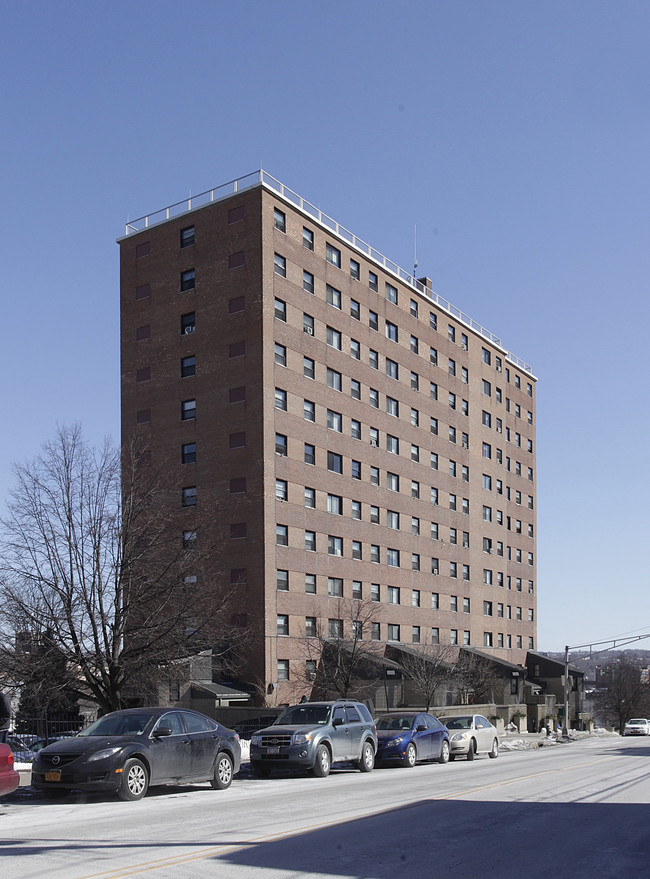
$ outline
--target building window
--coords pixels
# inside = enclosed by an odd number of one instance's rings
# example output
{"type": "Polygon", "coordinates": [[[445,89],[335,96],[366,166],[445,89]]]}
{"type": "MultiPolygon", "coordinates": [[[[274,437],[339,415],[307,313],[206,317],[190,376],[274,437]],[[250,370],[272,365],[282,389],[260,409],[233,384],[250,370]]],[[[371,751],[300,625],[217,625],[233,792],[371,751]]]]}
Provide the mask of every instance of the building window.
{"type": "Polygon", "coordinates": [[[196,374],[196,357],[192,355],[181,359],[181,377],[187,377],[192,376],[196,374]]]}
{"type": "Polygon", "coordinates": [[[356,560],[362,560],[362,545],[361,541],[353,540],[352,543],[352,558],[356,560]]]}
{"type": "Polygon", "coordinates": [[[329,243],[326,243],[326,260],[331,264],[339,268],[341,267],[341,251],[329,243]]]}
{"type": "Polygon", "coordinates": [[[343,470],[342,465],[342,456],[336,453],[328,451],[327,456],[327,469],[332,472],[342,474],[343,470]]]}
{"type": "Polygon", "coordinates": [[[289,591],[289,577],[288,570],[281,570],[277,569],[276,572],[276,585],[278,591],[289,591]]]}
{"type": "Polygon", "coordinates": [[[304,400],[303,403],[304,420],[312,422],[315,422],[315,403],[308,400],[304,400]]]}
{"type": "Polygon", "coordinates": [[[276,454],[283,456],[287,455],[287,436],[277,433],[275,435],[275,448],[276,454]]]}
{"type": "Polygon", "coordinates": [[[316,552],[316,532],[307,530],[305,532],[305,551],[311,551],[316,552]]]}
{"type": "Polygon", "coordinates": [[[282,345],[278,343],[275,343],[275,351],[274,355],[276,364],[283,366],[287,366],[286,350],[286,346],[282,345]]]}
{"type": "Polygon", "coordinates": [[[313,231],[303,226],[303,234],[302,239],[303,243],[303,247],[311,251],[314,251],[314,235],[313,231]]]}
{"type": "Polygon", "coordinates": [[[327,499],[327,508],[328,512],[334,514],[339,515],[343,515],[343,500],[341,496],[334,495],[332,494],[328,494],[327,499]]]}
{"type": "Polygon", "coordinates": [[[274,257],[274,273],[286,278],[286,261],[285,257],[275,252],[274,257]]]}
{"type": "Polygon", "coordinates": [[[396,304],[398,303],[398,293],[397,288],[390,283],[386,282],[385,291],[385,298],[390,302],[396,304]]]}
{"type": "Polygon", "coordinates": [[[400,567],[400,550],[396,549],[388,548],[387,551],[387,565],[393,567],[400,567]]]}
{"type": "Polygon", "coordinates": [[[316,637],[317,633],[317,624],[316,617],[309,616],[305,618],[305,637],[316,637]]]}
{"type": "Polygon", "coordinates": [[[378,275],[370,270],[369,272],[369,288],[374,291],[378,293],[378,275]]]}
{"type": "Polygon", "coordinates": [[[342,390],[342,378],[341,373],[328,367],[327,370],[327,386],[331,389],[341,392],[342,390]]]}
{"type": "Polygon", "coordinates": [[[397,624],[388,624],[387,631],[388,629],[388,640],[393,641],[400,642],[400,626],[397,624]]]}
{"type": "Polygon", "coordinates": [[[343,538],[338,536],[328,535],[328,554],[341,557],[343,556],[343,538]]]}
{"type": "Polygon", "coordinates": [[[196,400],[192,399],[191,400],[181,401],[181,420],[191,420],[196,418],[196,400]]]}
{"type": "Polygon", "coordinates": [[[315,362],[312,358],[304,357],[303,360],[303,373],[306,378],[313,379],[315,378],[315,362]]]}
{"type": "Polygon", "coordinates": [[[229,300],[228,305],[229,314],[233,314],[241,312],[245,310],[245,296],[238,296],[240,297],[235,297],[229,300]]]}
{"type": "Polygon", "coordinates": [[[362,466],[360,461],[356,460],[351,460],[351,476],[353,479],[362,480],[362,466]]]}
{"type": "Polygon", "coordinates": [[[316,594],[316,574],[305,573],[305,592],[308,594],[316,594]]]}
{"type": "Polygon", "coordinates": [[[288,484],[286,480],[276,479],[275,488],[275,492],[276,500],[283,501],[287,501],[288,497],[288,484]]]}
{"type": "Polygon", "coordinates": [[[310,465],[315,465],[315,447],[313,444],[305,443],[304,446],[304,462],[310,465]]]}
{"type": "Polygon", "coordinates": [[[274,228],[281,232],[286,233],[286,217],[284,212],[277,208],[274,208],[274,228]]]}
{"type": "Polygon", "coordinates": [[[343,597],[343,581],[341,578],[337,578],[330,577],[328,580],[328,597],[343,597]]]}
{"type": "Polygon", "coordinates": [[[361,422],[355,419],[351,419],[351,435],[353,439],[361,440],[362,436],[361,435],[361,422]]]}
{"type": "Polygon", "coordinates": [[[342,619],[328,619],[328,637],[335,639],[339,639],[343,637],[343,623],[342,619]]]}
{"type": "Polygon", "coordinates": [[[277,614],[277,636],[289,636],[289,619],[288,615],[284,614],[277,614]]]}
{"type": "Polygon", "coordinates": [[[387,489],[391,491],[399,492],[399,475],[387,471],[386,477],[386,481],[387,489]]]}
{"type": "Polygon", "coordinates": [[[360,263],[354,259],[350,259],[350,275],[352,279],[356,280],[360,280],[360,263]]]}
{"type": "Polygon", "coordinates": [[[136,341],[140,342],[151,338],[151,330],[150,325],[144,325],[136,328],[136,341]]]}
{"type": "Polygon", "coordinates": [[[361,400],[361,385],[358,380],[352,379],[351,382],[350,394],[353,399],[361,400]]]}
{"type": "Polygon", "coordinates": [[[275,408],[282,411],[287,411],[287,392],[280,388],[275,388],[275,408]]]}
{"type": "Polygon", "coordinates": [[[150,242],[148,241],[137,245],[135,251],[136,260],[149,255],[150,251],[150,242]]]}
{"type": "Polygon", "coordinates": [[[234,269],[243,266],[245,262],[245,256],[244,251],[240,251],[229,255],[228,260],[228,269],[234,269]]]}
{"type": "Polygon", "coordinates": [[[316,492],[314,488],[308,487],[304,487],[304,504],[305,508],[316,508],[316,492]]]}
{"type": "Polygon", "coordinates": [[[188,549],[192,549],[196,547],[197,543],[197,530],[187,530],[183,532],[183,548],[188,549]]]}
{"type": "Polygon", "coordinates": [[[483,646],[486,647],[492,647],[493,645],[493,636],[491,632],[484,632],[484,639],[483,646]]]}
{"type": "Polygon", "coordinates": [[[390,321],[386,321],[385,330],[385,334],[387,339],[397,342],[398,340],[398,327],[390,321]]]}
{"type": "Polygon", "coordinates": [[[195,271],[193,268],[181,272],[180,279],[180,287],[181,293],[195,288],[195,271]]]}
{"type": "Polygon", "coordinates": [[[313,274],[303,269],[303,289],[310,294],[314,294],[314,278],[313,274]]]}
{"type": "Polygon", "coordinates": [[[187,443],[182,445],[182,464],[192,463],[196,463],[196,443],[187,443]]]}
{"type": "Polygon", "coordinates": [[[327,345],[336,349],[337,350],[342,350],[342,337],[340,332],[333,328],[327,325],[326,332],[326,339],[327,345]]]}
{"type": "Polygon", "coordinates": [[[352,318],[356,320],[360,320],[360,303],[354,299],[350,299],[350,314],[352,318]]]}
{"type": "Polygon", "coordinates": [[[195,230],[194,226],[190,226],[180,230],[180,249],[194,245],[195,241],[195,230]]]}
{"type": "Polygon", "coordinates": [[[276,545],[284,546],[288,546],[288,526],[280,524],[276,524],[276,545]]]}
{"type": "Polygon", "coordinates": [[[326,299],[327,303],[337,309],[341,310],[341,292],[335,288],[328,284],[326,287],[326,299]]]}
{"type": "Polygon", "coordinates": [[[286,322],[287,317],[286,308],[286,302],[276,297],[274,304],[274,314],[275,318],[280,320],[286,322]]]}
{"type": "Polygon", "coordinates": [[[387,376],[396,380],[398,380],[399,376],[399,368],[398,363],[389,358],[386,358],[385,369],[387,376]]]}
{"type": "Polygon", "coordinates": [[[135,298],[137,300],[141,300],[150,297],[150,284],[146,284],[139,285],[136,287],[135,298]]]}
{"type": "Polygon", "coordinates": [[[229,345],[229,358],[234,359],[245,355],[245,341],[241,341],[235,342],[229,345]]]}
{"type": "Polygon", "coordinates": [[[396,399],[386,396],[386,411],[388,415],[395,417],[399,417],[399,403],[396,399]]]}
{"type": "Polygon", "coordinates": [[[136,383],[141,383],[146,382],[151,380],[151,367],[144,367],[136,371],[136,383]]]}
{"type": "Polygon", "coordinates": [[[184,487],[182,490],[182,506],[186,507],[196,505],[197,501],[197,493],[196,486],[191,486],[189,487],[184,487]]]}
{"type": "Polygon", "coordinates": [[[370,466],[370,484],[372,485],[379,486],[380,484],[379,468],[375,466],[370,466]]]}
{"type": "Polygon", "coordinates": [[[327,412],[327,428],[330,430],[341,433],[342,431],[342,414],[328,409],[327,412]]]}
{"type": "Polygon", "coordinates": [[[238,431],[240,432],[235,432],[229,435],[229,448],[232,449],[241,448],[246,446],[246,435],[245,431],[238,431]]]}

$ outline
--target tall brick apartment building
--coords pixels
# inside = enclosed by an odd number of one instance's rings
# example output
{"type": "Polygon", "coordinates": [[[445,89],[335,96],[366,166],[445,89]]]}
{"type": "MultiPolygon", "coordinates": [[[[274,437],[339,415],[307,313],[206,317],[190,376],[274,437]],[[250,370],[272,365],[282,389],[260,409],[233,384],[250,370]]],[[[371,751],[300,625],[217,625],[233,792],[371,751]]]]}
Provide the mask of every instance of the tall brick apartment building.
{"type": "Polygon", "coordinates": [[[153,462],[179,480],[178,541],[220,541],[222,562],[214,583],[236,594],[239,620],[257,631],[247,677],[285,702],[303,693],[307,638],[316,631],[352,636],[348,609],[355,601],[376,602],[376,611],[361,637],[410,646],[432,642],[468,644],[519,664],[536,645],[536,542],[535,379],[529,366],[507,351],[498,339],[433,292],[429,279],[416,279],[262,171],[130,224],[121,240],[122,441],[138,430],[148,434],[153,462]],[[217,505],[221,515],[201,513],[217,505]]]}

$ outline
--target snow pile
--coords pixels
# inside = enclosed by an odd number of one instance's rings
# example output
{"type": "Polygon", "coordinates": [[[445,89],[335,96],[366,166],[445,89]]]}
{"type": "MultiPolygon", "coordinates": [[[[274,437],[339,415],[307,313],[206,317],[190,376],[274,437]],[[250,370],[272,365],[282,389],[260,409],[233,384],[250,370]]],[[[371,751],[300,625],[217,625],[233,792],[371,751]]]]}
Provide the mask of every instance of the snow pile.
{"type": "Polygon", "coordinates": [[[537,747],[539,743],[537,739],[532,741],[521,738],[514,738],[512,739],[501,739],[499,743],[499,749],[502,751],[522,751],[537,747]]]}

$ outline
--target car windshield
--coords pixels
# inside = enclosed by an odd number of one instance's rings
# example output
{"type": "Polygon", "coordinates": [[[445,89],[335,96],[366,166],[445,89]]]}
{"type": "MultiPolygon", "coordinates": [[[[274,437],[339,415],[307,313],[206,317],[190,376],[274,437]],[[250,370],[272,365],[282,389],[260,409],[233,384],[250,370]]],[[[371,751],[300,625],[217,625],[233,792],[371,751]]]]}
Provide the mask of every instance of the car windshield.
{"type": "Polygon", "coordinates": [[[448,718],[443,721],[448,729],[470,729],[472,726],[472,717],[457,717],[455,718],[448,718]]]}
{"type": "Polygon", "coordinates": [[[635,724],[639,724],[643,725],[648,723],[649,722],[645,719],[632,719],[628,721],[628,725],[635,724]]]}
{"type": "Polygon", "coordinates": [[[410,715],[401,715],[395,716],[388,715],[377,718],[376,725],[377,730],[392,730],[396,731],[403,730],[409,730],[413,727],[414,717],[410,715]]]}
{"type": "Polygon", "coordinates": [[[138,713],[129,714],[110,714],[99,719],[86,729],[79,733],[80,736],[111,736],[138,735],[142,734],[154,716],[152,713],[138,713]]]}
{"type": "Polygon", "coordinates": [[[274,725],[323,725],[327,723],[330,715],[330,706],[324,705],[315,705],[306,704],[289,707],[276,719],[274,725]]]}

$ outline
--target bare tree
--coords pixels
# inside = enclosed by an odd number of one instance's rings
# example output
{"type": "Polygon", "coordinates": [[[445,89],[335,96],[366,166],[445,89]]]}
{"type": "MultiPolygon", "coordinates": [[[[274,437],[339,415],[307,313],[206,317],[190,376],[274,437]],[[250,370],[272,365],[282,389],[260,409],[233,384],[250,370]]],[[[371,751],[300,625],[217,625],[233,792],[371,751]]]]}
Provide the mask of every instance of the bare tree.
{"type": "Polygon", "coordinates": [[[650,689],[647,683],[642,682],[640,667],[624,657],[607,666],[599,681],[601,692],[594,697],[594,701],[603,715],[614,715],[617,720],[620,734],[622,734],[626,723],[631,717],[638,716],[647,717],[650,713],[650,689]]]}
{"type": "Polygon", "coordinates": [[[305,683],[318,698],[335,698],[362,697],[370,687],[375,684],[379,676],[378,660],[382,653],[382,644],[371,640],[371,627],[378,617],[378,604],[368,599],[355,600],[341,598],[330,604],[330,612],[338,614],[333,620],[318,620],[314,631],[305,634],[303,648],[306,661],[305,683]]]}
{"type": "Polygon", "coordinates": [[[421,695],[426,711],[435,703],[435,698],[438,691],[443,685],[447,685],[453,676],[456,656],[454,648],[449,645],[426,642],[412,648],[400,650],[399,662],[407,678],[411,680],[415,688],[421,695]]]}
{"type": "Polygon", "coordinates": [[[15,467],[16,482],[2,520],[0,576],[0,659],[7,675],[17,682],[47,677],[48,646],[65,660],[60,685],[75,695],[93,699],[103,712],[121,707],[127,695],[153,689],[162,664],[214,644],[218,634],[227,630],[230,617],[225,592],[210,573],[216,568],[209,552],[200,551],[196,532],[182,533],[172,515],[178,504],[178,489],[150,468],[144,448],[136,441],[122,453],[107,441],[97,450],[85,443],[79,426],[60,428],[54,440],[44,445],[41,455],[29,464],[15,467]]]}
{"type": "Polygon", "coordinates": [[[464,704],[501,701],[504,684],[503,679],[490,659],[465,649],[460,649],[454,670],[453,679],[458,689],[461,703],[464,704]]]}

